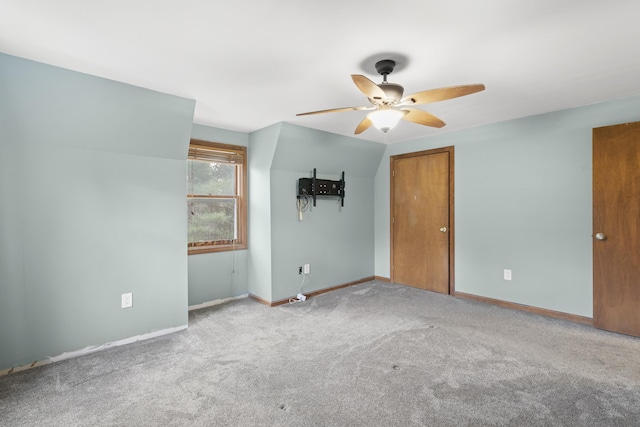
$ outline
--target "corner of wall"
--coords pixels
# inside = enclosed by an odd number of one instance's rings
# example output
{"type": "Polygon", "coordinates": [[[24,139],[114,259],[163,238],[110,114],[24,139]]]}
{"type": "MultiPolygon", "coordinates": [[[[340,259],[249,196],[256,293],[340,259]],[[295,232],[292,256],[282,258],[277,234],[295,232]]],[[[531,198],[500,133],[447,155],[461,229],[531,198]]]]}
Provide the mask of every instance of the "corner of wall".
{"type": "Polygon", "coordinates": [[[271,261],[272,257],[271,226],[270,172],[281,128],[281,124],[279,123],[249,134],[249,160],[248,165],[249,171],[249,226],[248,289],[249,293],[268,301],[272,301],[272,274],[271,261]]]}

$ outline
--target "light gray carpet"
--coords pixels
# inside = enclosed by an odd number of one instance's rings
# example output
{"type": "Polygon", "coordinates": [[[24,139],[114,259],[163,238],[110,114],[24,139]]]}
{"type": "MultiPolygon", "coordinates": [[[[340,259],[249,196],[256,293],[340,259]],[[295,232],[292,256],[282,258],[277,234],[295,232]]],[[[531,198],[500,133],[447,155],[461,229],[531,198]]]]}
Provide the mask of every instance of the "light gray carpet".
{"type": "Polygon", "coordinates": [[[281,426],[640,426],[640,340],[575,324],[391,284],[371,282],[321,295],[304,303],[268,308],[247,298],[191,313],[189,330],[73,359],[0,378],[0,422],[1,426],[145,425],[281,426]]]}

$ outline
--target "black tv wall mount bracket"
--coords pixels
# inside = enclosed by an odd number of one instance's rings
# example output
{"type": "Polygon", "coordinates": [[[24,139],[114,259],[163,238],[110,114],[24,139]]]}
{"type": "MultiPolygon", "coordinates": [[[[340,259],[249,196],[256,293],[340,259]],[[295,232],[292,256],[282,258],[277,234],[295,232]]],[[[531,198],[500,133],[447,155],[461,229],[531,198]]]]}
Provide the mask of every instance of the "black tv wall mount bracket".
{"type": "Polygon", "coordinates": [[[316,174],[316,168],[313,168],[313,178],[298,178],[298,192],[297,197],[298,199],[310,197],[313,199],[313,206],[316,206],[316,199],[318,196],[323,197],[339,197],[342,208],[344,205],[345,189],[345,172],[343,171],[340,180],[333,180],[317,179],[316,174]]]}

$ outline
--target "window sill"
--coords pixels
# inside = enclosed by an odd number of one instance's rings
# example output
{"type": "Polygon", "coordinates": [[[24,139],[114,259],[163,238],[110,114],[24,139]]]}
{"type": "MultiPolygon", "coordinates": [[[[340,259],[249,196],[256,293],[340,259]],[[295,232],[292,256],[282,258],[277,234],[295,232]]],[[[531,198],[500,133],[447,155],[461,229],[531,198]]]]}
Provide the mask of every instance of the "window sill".
{"type": "Polygon", "coordinates": [[[238,250],[243,250],[247,249],[247,244],[236,244],[234,245],[222,245],[208,246],[194,247],[188,248],[188,255],[192,255],[208,253],[223,252],[238,250]]]}

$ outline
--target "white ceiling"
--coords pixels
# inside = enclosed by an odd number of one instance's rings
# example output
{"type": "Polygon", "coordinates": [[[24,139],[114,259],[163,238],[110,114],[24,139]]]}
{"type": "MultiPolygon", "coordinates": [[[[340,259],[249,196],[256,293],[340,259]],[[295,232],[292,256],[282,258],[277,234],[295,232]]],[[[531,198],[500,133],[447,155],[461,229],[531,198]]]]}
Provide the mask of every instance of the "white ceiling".
{"type": "MultiPolygon", "coordinates": [[[[406,94],[437,87],[477,83],[486,84],[484,92],[418,107],[442,118],[448,125],[439,130],[403,121],[386,135],[388,144],[490,123],[640,94],[640,0],[438,0],[405,0],[401,1],[361,0],[117,0],[0,0],[0,52],[30,59],[196,100],[195,123],[248,133],[282,121],[350,136],[367,112],[357,111],[297,117],[296,113],[339,107],[368,105],[367,99],[353,84],[350,74],[363,74],[378,83],[382,81],[372,65],[380,58],[398,59],[398,66],[388,80],[404,85],[406,94]]],[[[357,138],[385,142],[385,134],[371,127],[357,138]]]]}

